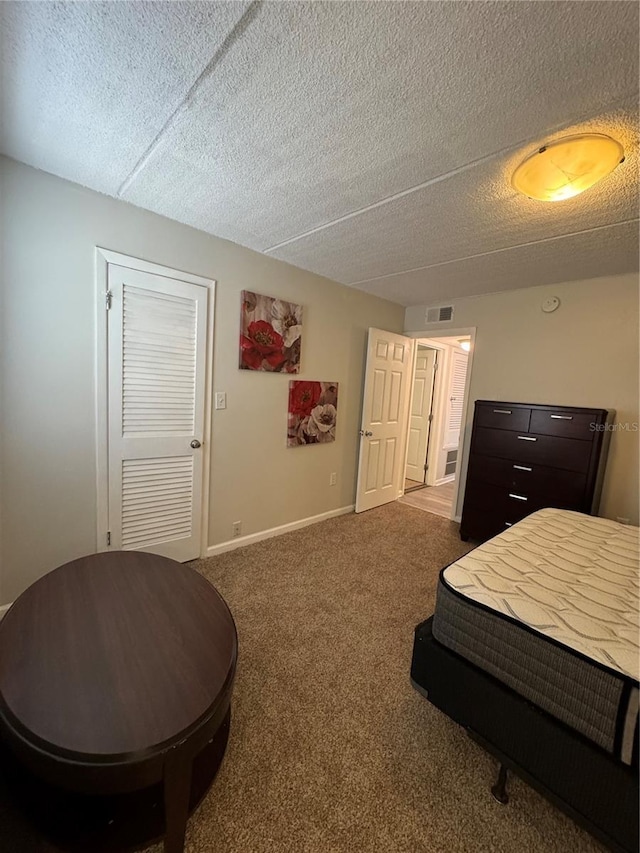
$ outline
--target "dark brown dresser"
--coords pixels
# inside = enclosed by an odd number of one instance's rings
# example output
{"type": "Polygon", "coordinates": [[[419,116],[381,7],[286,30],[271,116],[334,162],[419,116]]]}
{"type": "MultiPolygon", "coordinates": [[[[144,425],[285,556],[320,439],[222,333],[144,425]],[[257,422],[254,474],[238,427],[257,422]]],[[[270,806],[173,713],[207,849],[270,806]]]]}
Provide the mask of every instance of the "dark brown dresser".
{"type": "Polygon", "coordinates": [[[597,513],[610,435],[609,427],[616,413],[610,410],[476,400],[467,477],[460,531],[462,540],[485,541],[535,511],[547,507],[570,509],[590,514],[597,513]]]}

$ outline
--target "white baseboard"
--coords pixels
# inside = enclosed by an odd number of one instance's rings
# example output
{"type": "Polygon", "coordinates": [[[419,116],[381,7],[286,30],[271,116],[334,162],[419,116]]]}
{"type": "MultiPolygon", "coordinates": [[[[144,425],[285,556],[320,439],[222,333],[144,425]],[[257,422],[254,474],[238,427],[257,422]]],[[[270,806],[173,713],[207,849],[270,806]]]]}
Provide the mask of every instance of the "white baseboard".
{"type": "Polygon", "coordinates": [[[350,505],[309,517],[252,534],[236,538],[208,547],[206,556],[212,556],[230,551],[290,532],[332,518],[354,512],[354,506],[350,505]]]}
{"type": "Polygon", "coordinates": [[[455,474],[451,474],[453,475],[448,475],[435,481],[434,485],[437,486],[443,485],[451,482],[455,480],[455,474]]]}
{"type": "Polygon", "coordinates": [[[460,523],[461,521],[461,515],[455,515],[453,519],[455,522],[460,523]]]}
{"type": "Polygon", "coordinates": [[[0,620],[1,620],[12,605],[13,601],[8,604],[4,605],[0,605],[0,620]]]}

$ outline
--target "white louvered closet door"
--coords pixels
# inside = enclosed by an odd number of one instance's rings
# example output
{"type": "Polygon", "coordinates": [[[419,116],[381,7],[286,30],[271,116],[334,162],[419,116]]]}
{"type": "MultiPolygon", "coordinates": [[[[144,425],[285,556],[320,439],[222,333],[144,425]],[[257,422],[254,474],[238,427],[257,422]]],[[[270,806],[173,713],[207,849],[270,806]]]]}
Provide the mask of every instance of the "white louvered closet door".
{"type": "Polygon", "coordinates": [[[202,448],[204,421],[207,287],[109,264],[108,283],[112,303],[108,313],[109,523],[112,549],[148,551],[182,561],[198,558],[200,550],[202,485],[203,481],[202,448]]]}
{"type": "Polygon", "coordinates": [[[449,393],[444,440],[444,449],[458,448],[459,443],[460,429],[461,429],[468,358],[467,353],[454,351],[452,357],[449,393]]]}

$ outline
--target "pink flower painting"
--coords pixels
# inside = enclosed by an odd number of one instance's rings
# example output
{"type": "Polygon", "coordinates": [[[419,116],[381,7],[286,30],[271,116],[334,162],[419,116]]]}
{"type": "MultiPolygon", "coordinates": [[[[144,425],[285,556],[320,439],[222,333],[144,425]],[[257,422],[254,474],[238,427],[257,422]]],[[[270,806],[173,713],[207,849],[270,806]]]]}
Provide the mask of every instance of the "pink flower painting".
{"type": "Polygon", "coordinates": [[[289,403],[287,444],[291,447],[312,444],[335,442],[338,393],[338,383],[309,381],[291,380],[289,384],[289,403]]]}
{"type": "Polygon", "coordinates": [[[294,374],[300,371],[301,336],[302,332],[302,307],[296,304],[244,290],[242,296],[239,367],[243,369],[294,374]]]}

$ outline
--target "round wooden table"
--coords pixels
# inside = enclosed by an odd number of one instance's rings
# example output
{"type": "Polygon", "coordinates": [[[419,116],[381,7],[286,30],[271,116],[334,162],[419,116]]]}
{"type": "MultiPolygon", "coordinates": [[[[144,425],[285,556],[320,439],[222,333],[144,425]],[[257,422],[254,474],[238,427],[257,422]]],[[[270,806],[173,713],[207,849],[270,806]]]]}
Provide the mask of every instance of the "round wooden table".
{"type": "Polygon", "coordinates": [[[62,842],[85,850],[122,849],[141,844],[165,831],[164,853],[182,853],[188,812],[206,792],[222,759],[229,731],[230,703],[237,656],[237,635],[231,612],[214,587],[195,571],[167,558],[138,552],[110,552],[77,559],[45,575],[18,598],[0,623],[0,736],[16,760],[16,787],[26,787],[27,799],[47,804],[58,835],[66,813],[76,827],[62,842]]]}

